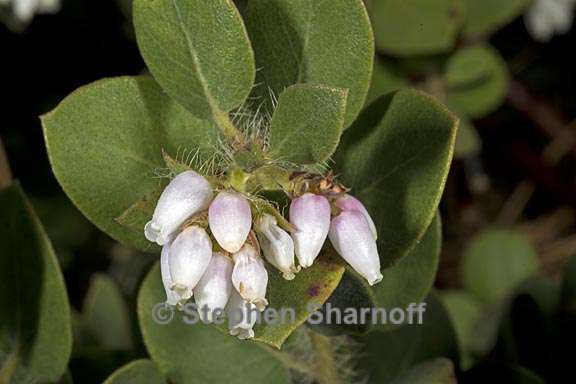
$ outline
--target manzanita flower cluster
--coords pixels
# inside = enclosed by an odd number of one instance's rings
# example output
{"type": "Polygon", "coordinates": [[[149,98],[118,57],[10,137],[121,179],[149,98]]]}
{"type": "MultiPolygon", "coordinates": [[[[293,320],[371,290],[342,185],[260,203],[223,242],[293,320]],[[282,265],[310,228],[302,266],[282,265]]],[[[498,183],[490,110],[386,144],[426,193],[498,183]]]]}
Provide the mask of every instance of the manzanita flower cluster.
{"type": "MultiPolygon", "coordinates": [[[[367,210],[359,200],[345,193],[325,195],[306,192],[291,201],[289,212],[290,229],[283,228],[275,215],[252,209],[252,196],[230,189],[215,190],[206,178],[191,170],[179,174],[170,182],[161,195],[151,220],[146,224],[144,232],[147,239],[163,247],[161,255],[161,272],[168,305],[181,306],[193,297],[203,322],[212,323],[218,311],[224,309],[229,313],[233,310],[245,313],[264,310],[268,304],[267,296],[268,274],[264,260],[279,270],[285,279],[292,280],[300,270],[312,266],[328,237],[336,251],[372,286],[382,279],[379,256],[376,244],[377,234],[375,226],[367,210]]],[[[236,317],[228,320],[231,334],[243,339],[254,337],[255,316],[236,317]]]]}

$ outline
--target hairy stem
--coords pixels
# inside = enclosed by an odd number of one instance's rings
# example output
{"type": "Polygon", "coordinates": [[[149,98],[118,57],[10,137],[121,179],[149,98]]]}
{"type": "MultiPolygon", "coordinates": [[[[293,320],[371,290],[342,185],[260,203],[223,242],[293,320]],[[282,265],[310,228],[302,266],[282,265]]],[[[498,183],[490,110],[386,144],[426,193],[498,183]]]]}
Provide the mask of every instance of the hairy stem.
{"type": "Polygon", "coordinates": [[[12,175],[6,154],[1,138],[0,139],[0,190],[6,188],[12,184],[12,175]]]}
{"type": "Polygon", "coordinates": [[[219,111],[214,113],[214,120],[219,128],[221,132],[226,138],[230,140],[234,147],[243,145],[244,140],[242,135],[240,131],[236,128],[230,119],[228,114],[225,112],[219,111]]]}
{"type": "Polygon", "coordinates": [[[329,338],[318,333],[310,331],[309,334],[312,345],[314,349],[315,357],[314,367],[315,371],[315,378],[319,384],[339,384],[341,383],[331,343],[329,338]]]}
{"type": "Polygon", "coordinates": [[[265,346],[266,351],[269,353],[279,361],[287,368],[295,371],[301,374],[308,376],[314,376],[314,373],[311,368],[307,365],[300,362],[293,358],[290,354],[282,352],[276,349],[271,348],[267,346],[265,346]]]}

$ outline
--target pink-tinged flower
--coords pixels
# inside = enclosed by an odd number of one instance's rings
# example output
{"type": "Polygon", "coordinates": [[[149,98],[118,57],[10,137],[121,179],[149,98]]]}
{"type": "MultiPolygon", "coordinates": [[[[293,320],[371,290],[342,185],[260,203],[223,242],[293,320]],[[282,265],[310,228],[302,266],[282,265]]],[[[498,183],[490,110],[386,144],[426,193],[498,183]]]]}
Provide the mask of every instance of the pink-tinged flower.
{"type": "Polygon", "coordinates": [[[367,280],[371,286],[381,281],[383,277],[380,270],[380,261],[376,242],[372,235],[369,225],[363,214],[357,211],[342,211],[339,215],[332,220],[329,235],[331,242],[338,253],[361,275],[367,280]]]}
{"type": "Polygon", "coordinates": [[[268,274],[263,261],[257,253],[253,246],[249,244],[245,244],[239,251],[233,255],[234,265],[232,276],[232,282],[235,288],[242,298],[248,302],[255,305],[261,312],[269,304],[265,297],[268,283],[268,274]]]}
{"type": "Polygon", "coordinates": [[[289,212],[290,220],[297,230],[291,234],[294,240],[295,252],[301,266],[305,268],[310,267],[320,252],[328,234],[330,226],[331,209],[328,200],[323,196],[307,193],[302,196],[292,201],[289,212]]]}
{"type": "Polygon", "coordinates": [[[152,220],[147,223],[144,229],[145,237],[150,241],[155,242],[160,245],[164,245],[186,220],[195,214],[208,208],[213,196],[212,188],[206,179],[193,171],[186,171],[175,177],[162,192],[155,209],[152,220]]]}
{"type": "Polygon", "coordinates": [[[365,207],[359,200],[352,196],[347,194],[339,196],[336,200],[335,205],[343,211],[357,211],[363,214],[368,224],[375,240],[378,238],[378,233],[375,225],[368,211],[365,207]]]}
{"type": "Polygon", "coordinates": [[[295,266],[294,249],[294,244],[292,239],[289,234],[278,226],[276,218],[268,214],[263,214],[255,223],[255,227],[262,252],[267,260],[282,272],[285,279],[290,280],[294,279],[295,275],[300,269],[295,266]]]}
{"type": "Polygon", "coordinates": [[[231,260],[225,256],[219,253],[214,253],[206,271],[194,289],[194,296],[200,317],[204,323],[212,323],[214,320],[214,316],[218,315],[217,310],[223,310],[228,302],[233,288],[231,278],[233,268],[233,264],[231,260]]]}
{"type": "Polygon", "coordinates": [[[172,243],[169,250],[169,268],[172,279],[172,285],[171,289],[176,293],[181,301],[185,301],[191,298],[195,287],[207,269],[212,257],[212,245],[210,239],[205,230],[197,226],[192,226],[183,230],[172,243]]]}
{"type": "Polygon", "coordinates": [[[179,304],[180,297],[172,290],[173,283],[172,278],[170,271],[169,261],[170,243],[167,243],[162,247],[160,264],[161,270],[161,275],[163,284],[167,298],[165,303],[169,305],[175,306],[179,304]]]}
{"type": "Polygon", "coordinates": [[[231,253],[238,252],[246,240],[250,232],[252,219],[250,205],[245,197],[238,193],[224,191],[219,193],[210,206],[208,218],[211,231],[215,239],[222,248],[231,253]]]}
{"type": "Polygon", "coordinates": [[[235,336],[242,340],[246,339],[250,339],[254,337],[253,327],[258,319],[258,310],[256,306],[243,299],[237,291],[233,289],[226,309],[228,320],[228,326],[230,335],[235,336]]]}

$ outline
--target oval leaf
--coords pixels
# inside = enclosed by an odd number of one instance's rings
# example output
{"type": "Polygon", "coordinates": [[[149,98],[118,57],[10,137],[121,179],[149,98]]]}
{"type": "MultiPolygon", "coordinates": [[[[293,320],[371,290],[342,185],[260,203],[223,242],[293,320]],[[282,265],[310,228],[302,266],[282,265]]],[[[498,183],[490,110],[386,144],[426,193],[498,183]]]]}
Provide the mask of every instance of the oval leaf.
{"type": "Polygon", "coordinates": [[[495,304],[512,294],[519,284],[537,272],[538,268],[537,252],[527,239],[520,233],[514,231],[501,229],[488,229],[476,237],[468,246],[464,253],[463,261],[461,265],[463,283],[466,289],[475,295],[477,299],[487,304],[495,304]]]}
{"type": "Polygon", "coordinates": [[[322,86],[315,86],[302,84],[289,87],[280,96],[277,107],[273,115],[270,136],[270,155],[278,160],[301,164],[312,164],[327,160],[334,152],[338,144],[343,127],[346,107],[347,91],[341,89],[322,86]]]}
{"type": "Polygon", "coordinates": [[[51,244],[40,222],[19,186],[13,185],[0,192],[0,298],[0,383],[23,382],[55,382],[65,373],[72,347],[71,315],[64,280],[51,244]]]}
{"type": "Polygon", "coordinates": [[[482,313],[484,309],[475,297],[471,294],[463,290],[449,290],[441,292],[441,299],[445,306],[449,314],[454,326],[461,352],[461,364],[463,369],[469,368],[474,361],[473,354],[479,351],[485,352],[484,345],[488,344],[491,345],[494,338],[492,331],[494,327],[486,327],[485,324],[480,324],[481,321],[486,321],[486,317],[482,313]],[[486,343],[486,339],[491,341],[486,343]],[[478,340],[482,340],[481,344],[478,340]]]}
{"type": "Polygon", "coordinates": [[[110,377],[104,381],[104,384],[139,384],[143,383],[152,384],[165,384],[166,382],[165,378],[164,378],[154,362],[146,359],[139,360],[136,360],[125,365],[112,373],[110,377]]]}
{"type": "Polygon", "coordinates": [[[494,32],[512,21],[512,20],[521,15],[525,8],[530,4],[530,0],[509,0],[505,1],[497,0],[462,0],[466,13],[466,18],[463,33],[468,37],[476,37],[494,32]]]}
{"type": "MultiPolygon", "coordinates": [[[[351,269],[347,268],[341,282],[322,308],[325,315],[328,304],[333,308],[339,308],[344,314],[345,308],[356,308],[359,314],[363,308],[382,308],[388,310],[395,308],[407,308],[412,303],[422,302],[429,293],[435,278],[439,261],[441,246],[441,221],[438,215],[435,219],[420,242],[404,258],[394,265],[382,271],[384,280],[372,287],[368,286],[365,280],[351,269]]],[[[364,333],[371,329],[384,330],[389,330],[404,324],[395,324],[391,322],[372,324],[372,319],[369,315],[365,322],[356,324],[337,323],[308,324],[311,328],[327,335],[356,334],[364,333]]]]}
{"type": "Polygon", "coordinates": [[[144,237],[143,230],[146,218],[142,215],[135,215],[141,221],[140,225],[131,221],[129,226],[122,225],[117,220],[126,210],[152,194],[164,182],[156,175],[166,167],[162,155],[163,149],[171,153],[200,151],[199,156],[206,155],[218,141],[218,132],[211,122],[196,119],[162,92],[156,83],[149,77],[124,77],[103,80],[81,88],[68,97],[53,111],[42,118],[47,148],[53,170],[61,186],[82,213],[106,233],[127,245],[148,251],[155,250],[144,237]]]}
{"type": "Polygon", "coordinates": [[[165,91],[178,102],[195,115],[204,119],[215,118],[242,104],[250,92],[255,79],[255,66],[253,52],[241,17],[231,0],[135,0],[134,5],[134,24],[139,47],[148,67],[155,78],[165,91]]]}
{"type": "Polygon", "coordinates": [[[449,358],[458,368],[458,347],[454,330],[447,312],[435,294],[431,294],[426,301],[427,305],[423,318],[422,324],[407,325],[391,332],[374,331],[361,338],[365,343],[363,354],[363,366],[367,369],[370,376],[369,383],[388,383],[406,372],[414,365],[435,358],[449,358]]]}
{"type": "Polygon", "coordinates": [[[159,264],[155,265],[145,279],[138,295],[138,317],[145,344],[151,357],[170,382],[177,384],[214,382],[235,384],[250,383],[289,383],[287,373],[279,361],[262,347],[250,341],[241,341],[234,337],[224,334],[215,327],[201,324],[187,324],[181,312],[167,312],[175,317],[163,324],[156,319],[168,319],[161,316],[162,312],[155,312],[166,299],[160,276],[159,264]]]}
{"type": "Polygon", "coordinates": [[[255,339],[279,349],[291,333],[306,321],[310,314],[311,309],[318,308],[325,302],[339,285],[345,269],[340,262],[332,258],[333,254],[323,251],[312,266],[299,272],[294,280],[290,281],[284,280],[276,269],[268,268],[270,279],[269,283],[268,298],[271,308],[279,312],[283,309],[289,309],[295,311],[294,322],[282,324],[260,324],[255,327],[255,339]]]}
{"type": "MultiPolygon", "coordinates": [[[[375,301],[377,307],[389,309],[398,308],[407,308],[412,303],[418,303],[423,301],[429,293],[435,280],[439,264],[442,241],[442,229],[440,216],[437,215],[423,237],[407,256],[394,265],[383,271],[383,281],[372,288],[375,301]]],[[[393,328],[397,325],[389,324],[378,324],[375,328],[384,330],[393,328]]]]}
{"type": "Polygon", "coordinates": [[[109,277],[103,274],[96,274],[92,279],[90,286],[87,293],[83,307],[83,313],[87,326],[92,334],[98,341],[99,345],[106,349],[119,350],[129,350],[133,347],[131,325],[128,307],[122,294],[116,283],[109,277]]]}
{"type": "Polygon", "coordinates": [[[508,83],[508,74],[505,63],[497,51],[490,47],[481,45],[462,49],[449,59],[447,70],[447,79],[452,82],[447,93],[447,103],[456,110],[472,118],[480,118],[492,112],[502,104],[506,95],[508,83]]]}
{"type": "Polygon", "coordinates": [[[278,95],[288,86],[299,83],[322,84],[349,90],[348,101],[344,126],[348,127],[354,120],[362,108],[369,88],[374,54],[373,37],[367,13],[361,0],[252,0],[248,3],[246,23],[255,52],[258,72],[256,93],[271,110],[273,103],[269,94],[278,95]]]}
{"type": "Polygon", "coordinates": [[[459,27],[462,21],[463,13],[458,0],[380,0],[373,2],[371,8],[371,17],[373,25],[377,49],[392,55],[403,56],[426,55],[449,51],[453,48],[457,37],[459,27]]]}
{"type": "Polygon", "coordinates": [[[388,93],[409,87],[409,82],[401,72],[396,68],[397,64],[389,59],[377,59],[374,63],[373,75],[369,92],[366,100],[366,104],[369,105],[379,97],[388,94],[388,93]]]}
{"type": "Polygon", "coordinates": [[[366,109],[357,121],[342,138],[341,145],[336,154],[337,169],[346,185],[352,188],[351,193],[363,201],[371,214],[379,231],[378,248],[384,267],[403,257],[424,234],[433,219],[441,197],[451,162],[457,128],[457,120],[450,112],[431,97],[423,93],[411,90],[402,90],[379,99],[366,109]]]}

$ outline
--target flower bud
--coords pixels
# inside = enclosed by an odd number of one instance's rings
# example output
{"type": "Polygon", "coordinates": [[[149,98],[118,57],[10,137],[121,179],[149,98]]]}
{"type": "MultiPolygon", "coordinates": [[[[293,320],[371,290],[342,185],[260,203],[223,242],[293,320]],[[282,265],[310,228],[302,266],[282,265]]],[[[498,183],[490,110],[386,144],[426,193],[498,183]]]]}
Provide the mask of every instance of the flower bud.
{"type": "Polygon", "coordinates": [[[214,316],[218,314],[215,310],[223,310],[226,306],[231,294],[232,288],[231,278],[233,266],[232,261],[220,253],[214,253],[206,271],[194,289],[194,295],[199,314],[203,322],[211,324],[214,320],[214,316]]]}
{"type": "Polygon", "coordinates": [[[229,334],[233,336],[237,336],[241,340],[253,338],[254,334],[253,327],[258,319],[258,310],[254,304],[249,303],[241,297],[239,293],[233,288],[226,310],[228,319],[229,334]]]}
{"type": "Polygon", "coordinates": [[[169,257],[169,268],[172,279],[172,285],[171,289],[177,294],[181,301],[188,300],[193,295],[192,291],[199,281],[207,269],[212,257],[212,244],[205,230],[197,226],[192,226],[183,230],[176,238],[170,246],[169,257]]]}
{"type": "Polygon", "coordinates": [[[301,266],[305,268],[310,267],[320,252],[328,234],[330,226],[331,209],[328,200],[323,196],[307,193],[302,196],[292,201],[289,213],[291,223],[296,227],[296,231],[292,235],[295,247],[295,252],[301,266]]]}
{"type": "Polygon", "coordinates": [[[260,246],[265,257],[268,261],[282,272],[285,279],[290,280],[294,279],[295,275],[300,269],[295,266],[294,253],[294,244],[292,239],[289,234],[278,226],[276,218],[268,214],[263,214],[255,223],[255,228],[257,233],[260,246]]]}
{"type": "Polygon", "coordinates": [[[250,206],[245,197],[238,193],[224,191],[219,193],[210,206],[208,218],[211,231],[214,237],[220,246],[227,251],[233,253],[238,252],[246,240],[249,234],[252,220],[250,206]]]}
{"type": "Polygon", "coordinates": [[[335,205],[343,211],[357,211],[364,215],[367,222],[375,240],[378,238],[378,233],[375,225],[368,211],[365,207],[359,200],[352,196],[347,194],[339,196],[336,200],[335,205]]]}
{"type": "Polygon", "coordinates": [[[180,174],[173,179],[163,191],[158,201],[151,221],[148,222],[144,228],[145,236],[148,240],[163,245],[169,241],[171,235],[190,217],[195,214],[208,208],[213,196],[212,189],[210,185],[206,179],[193,171],[187,171],[180,174]]]}
{"type": "Polygon", "coordinates": [[[357,211],[344,211],[332,220],[329,237],[335,249],[354,269],[366,279],[371,286],[381,281],[383,277],[380,271],[380,261],[376,244],[364,215],[357,211]]]}
{"type": "Polygon", "coordinates": [[[166,304],[174,306],[179,304],[180,297],[172,290],[173,283],[172,278],[170,273],[169,258],[170,247],[170,243],[166,243],[162,248],[161,255],[160,264],[162,281],[163,283],[167,298],[166,300],[166,304]]]}
{"type": "Polygon", "coordinates": [[[245,244],[239,251],[233,255],[234,265],[232,276],[232,282],[234,286],[243,299],[256,306],[261,312],[269,304],[265,297],[268,281],[268,274],[263,261],[259,256],[253,246],[249,244],[245,244]]]}

